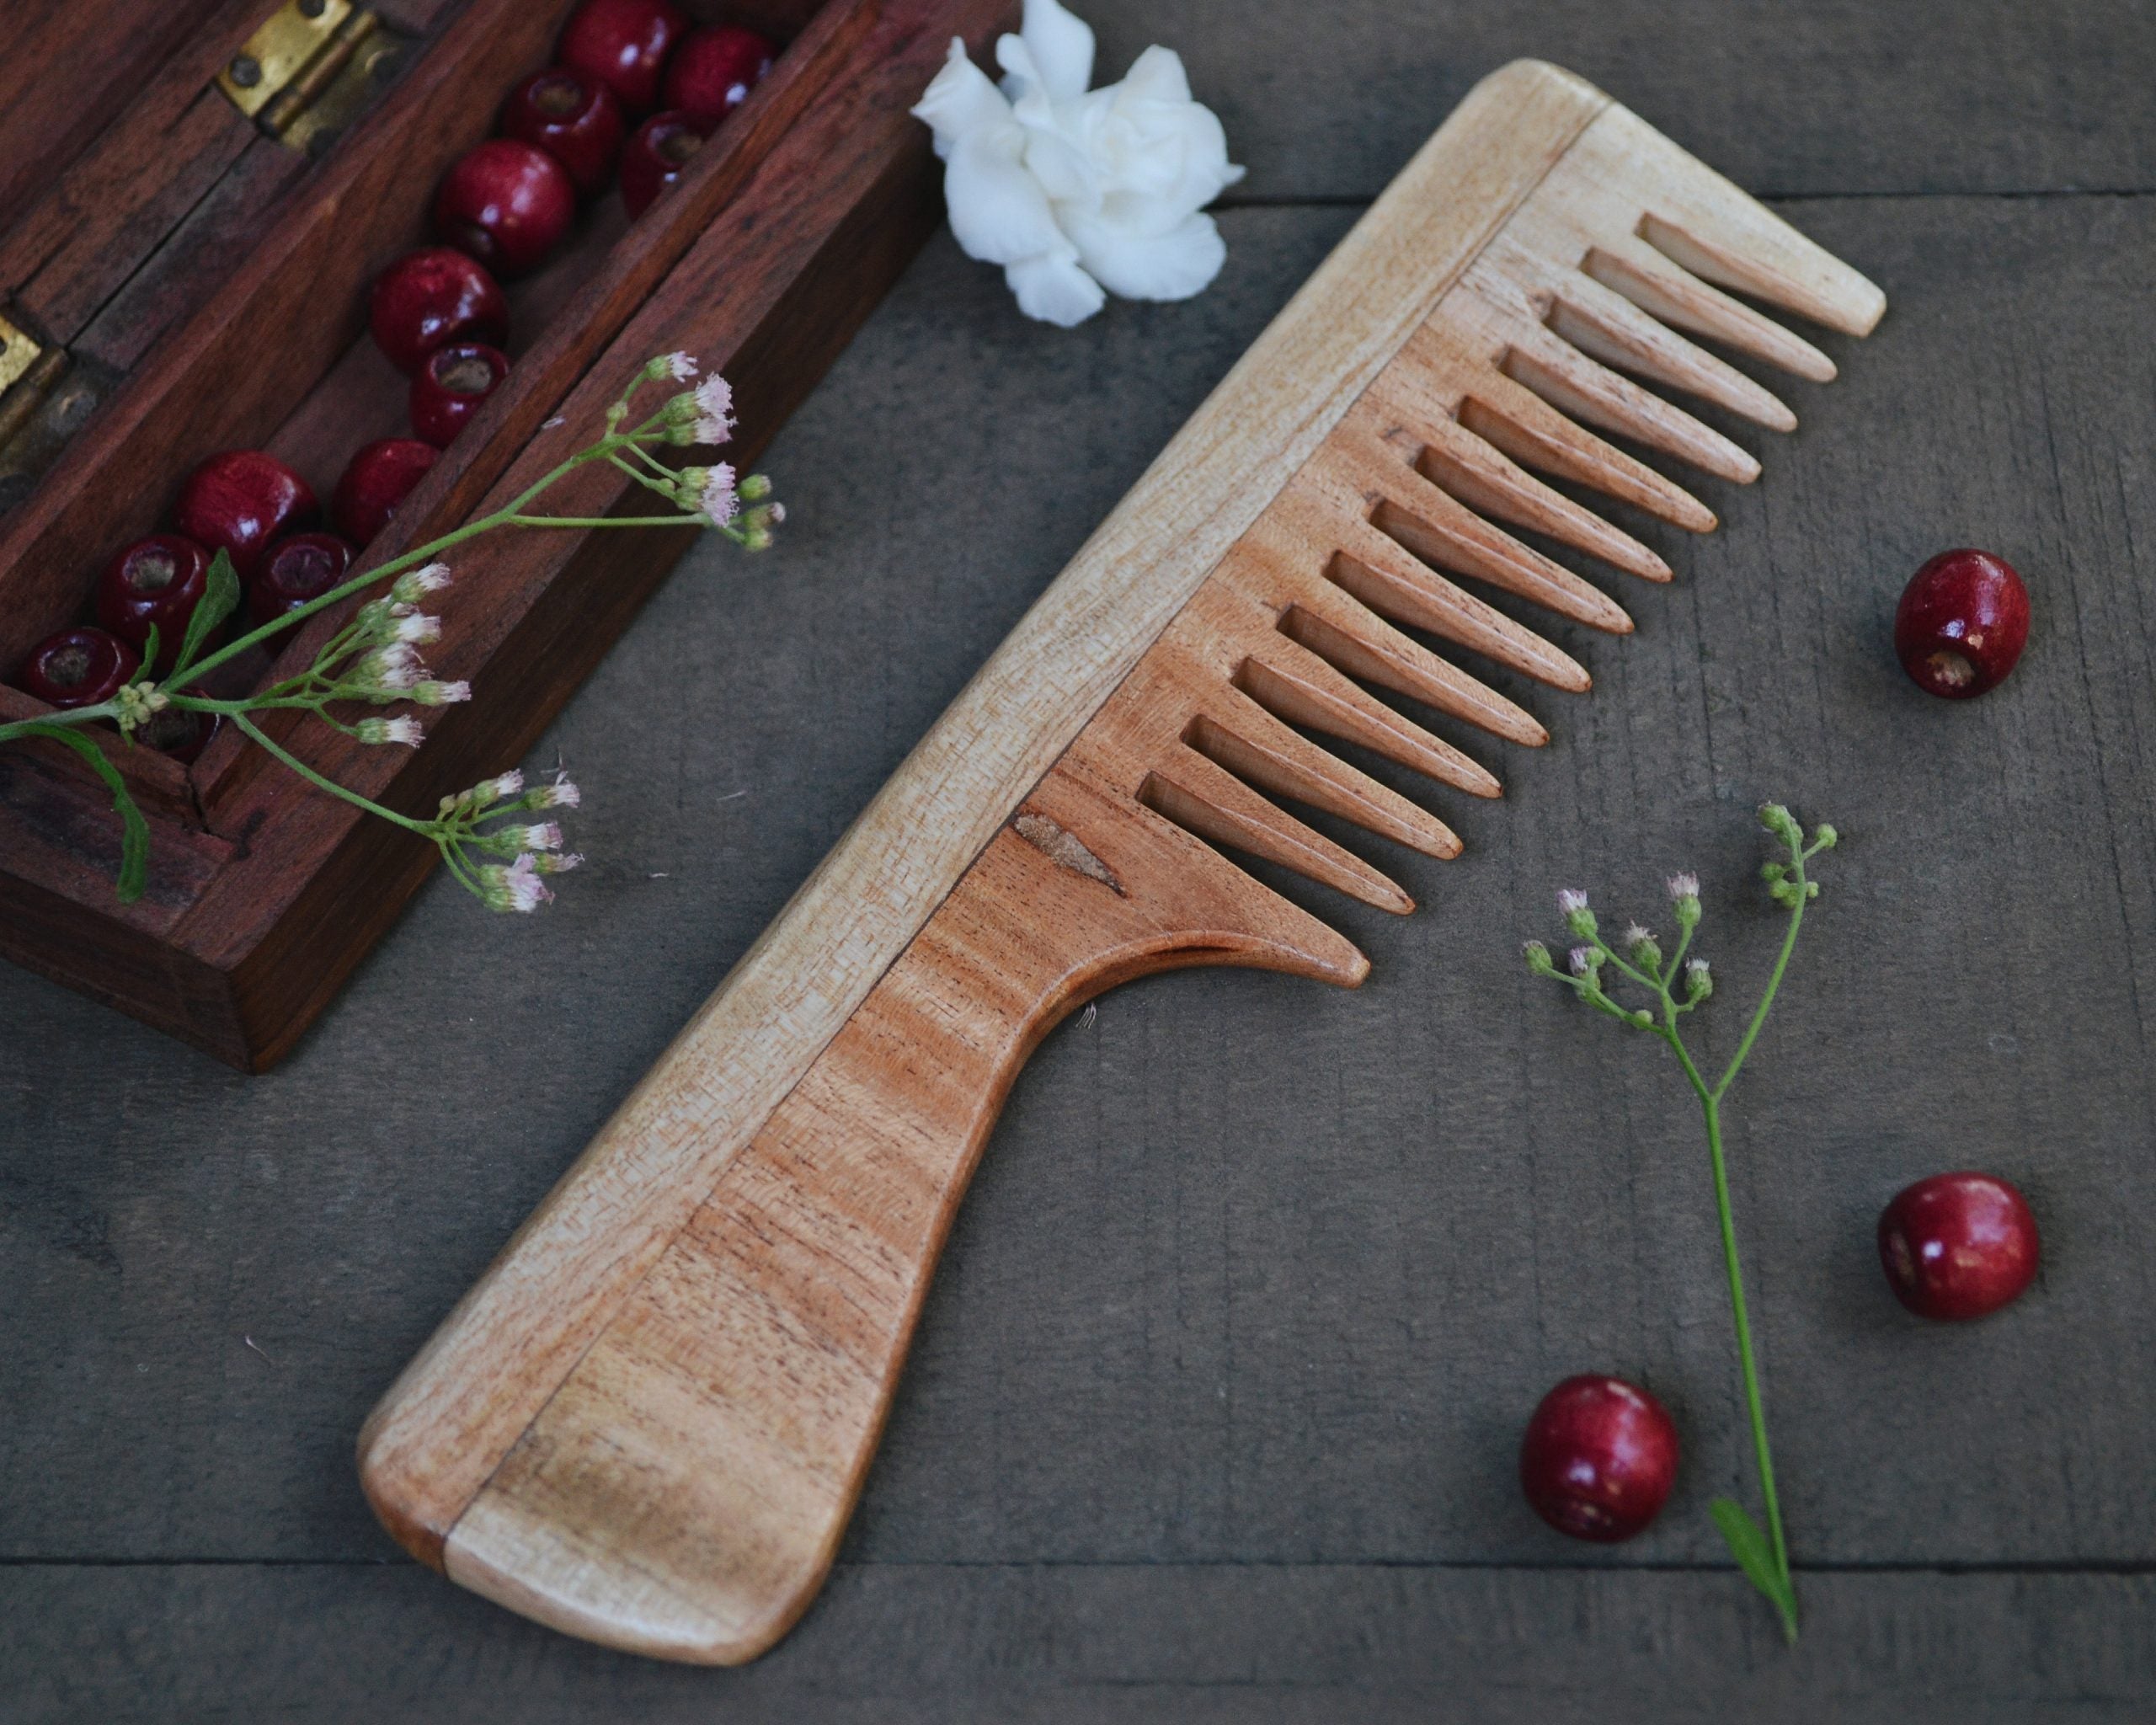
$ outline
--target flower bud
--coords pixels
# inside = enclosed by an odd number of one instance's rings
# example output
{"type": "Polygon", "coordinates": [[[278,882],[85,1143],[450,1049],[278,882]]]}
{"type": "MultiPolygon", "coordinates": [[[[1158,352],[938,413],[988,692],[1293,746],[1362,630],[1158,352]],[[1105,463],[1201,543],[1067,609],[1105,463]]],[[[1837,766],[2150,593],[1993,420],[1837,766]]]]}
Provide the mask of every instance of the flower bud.
{"type": "Polygon", "coordinates": [[[454,704],[469,701],[472,697],[472,686],[468,681],[446,681],[435,680],[424,680],[414,685],[408,692],[410,698],[419,704],[428,706],[454,704]]]}
{"type": "Polygon", "coordinates": [[[554,896],[539,876],[535,858],[529,855],[520,856],[512,865],[483,864],[476,870],[482,900],[491,910],[530,913],[554,896]]]}
{"type": "Polygon", "coordinates": [[[1651,931],[1636,922],[1628,926],[1623,934],[1623,943],[1634,962],[1651,970],[1660,964],[1662,953],[1651,931]]]}
{"type": "Polygon", "coordinates": [[[1667,890],[1681,930],[1688,932],[1696,926],[1700,918],[1700,885],[1696,873],[1684,872],[1669,877],[1666,884],[1667,890]]]}
{"type": "Polygon", "coordinates": [[[553,782],[536,787],[526,794],[524,800],[526,807],[536,809],[559,807],[574,808],[579,806],[581,798],[579,788],[563,774],[558,774],[553,782]]]}
{"type": "Polygon", "coordinates": [[[1557,893],[1558,907],[1570,932],[1580,938],[1591,937],[1596,932],[1597,921],[1590,908],[1587,894],[1578,889],[1565,889],[1557,893]]]}
{"type": "Polygon", "coordinates": [[[1700,958],[1694,958],[1687,960],[1684,967],[1685,996],[1688,1002],[1705,1000],[1712,994],[1713,985],[1708,961],[1700,958]]]}
{"type": "Polygon", "coordinates": [[[1770,884],[1782,880],[1787,873],[1786,865],[1780,862],[1771,861],[1763,865],[1761,871],[1761,878],[1770,884]]]}
{"type": "Polygon", "coordinates": [[[1815,830],[1814,844],[1818,850],[1829,850],[1834,848],[1839,841],[1837,830],[1830,824],[1822,823],[1815,830]]]}
{"type": "Polygon", "coordinates": [[[399,744],[415,748],[424,740],[424,732],[417,719],[408,715],[392,718],[368,718],[360,721],[355,728],[360,740],[371,744],[399,744]]]}
{"type": "Polygon", "coordinates": [[[439,562],[435,562],[399,574],[390,590],[390,598],[399,603],[414,606],[427,595],[446,589],[452,581],[447,564],[439,562]]]}
{"type": "Polygon", "coordinates": [[[1603,962],[1601,954],[1596,948],[1584,944],[1572,948],[1568,954],[1568,965],[1574,976],[1590,977],[1603,962]]]}
{"type": "Polygon", "coordinates": [[[761,473],[753,473],[740,480],[738,489],[739,497],[744,501],[751,503],[759,502],[770,495],[773,485],[768,476],[761,473]]]}
{"type": "Polygon", "coordinates": [[[1531,973],[1539,975],[1555,975],[1555,969],[1548,948],[1540,940],[1529,940],[1524,943],[1523,952],[1528,967],[1531,973]]]}
{"type": "Polygon", "coordinates": [[[1763,828],[1794,846],[1801,844],[1801,830],[1786,806],[1769,802],[1758,809],[1758,819],[1763,828]]]}

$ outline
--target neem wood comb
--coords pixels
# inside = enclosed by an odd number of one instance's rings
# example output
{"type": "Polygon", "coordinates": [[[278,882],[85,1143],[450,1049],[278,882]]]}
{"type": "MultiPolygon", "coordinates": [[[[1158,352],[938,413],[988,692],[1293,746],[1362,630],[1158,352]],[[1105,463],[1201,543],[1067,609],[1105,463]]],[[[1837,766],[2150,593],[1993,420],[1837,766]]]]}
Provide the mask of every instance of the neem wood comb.
{"type": "Polygon", "coordinates": [[[1588,689],[1580,664],[1470,590],[1484,585],[1613,633],[1631,627],[1614,600],[1507,531],[1521,526],[1649,581],[1671,574],[1648,547],[1532,475],[1537,469],[1700,531],[1716,524],[1700,500],[1596,434],[1608,431],[1732,481],[1757,476],[1752,457],[1635,377],[1786,431],[1796,421],[1779,398],[1686,338],[1696,334],[1814,381],[1834,375],[1826,355],[1722,289],[1861,335],[1883,312],[1881,292],[1589,85],[1545,63],[1520,61],[1481,83],[1230,372],[979,672],[390,1390],[360,1439],[365,1489],[398,1538],[453,1579],[546,1623],[613,1646],[683,1660],[734,1664],[766,1649],[803,1612],[828,1568],[869,1464],[937,1254],[1002,1099],[1026,1055],[1069,1009],[1124,979],[1179,965],[1249,964],[1355,985],[1369,965],[1348,940],[1245,873],[1223,851],[1250,852],[1391,911],[1412,908],[1398,884],[1283,808],[1301,802],[1439,858],[1460,849],[1446,824],[1307,739],[1344,738],[1469,795],[1498,794],[1488,770],[1368,692],[1374,686],[1520,744],[1546,740],[1536,718],[1417,638],[1424,635],[1564,691],[1588,689]]]}

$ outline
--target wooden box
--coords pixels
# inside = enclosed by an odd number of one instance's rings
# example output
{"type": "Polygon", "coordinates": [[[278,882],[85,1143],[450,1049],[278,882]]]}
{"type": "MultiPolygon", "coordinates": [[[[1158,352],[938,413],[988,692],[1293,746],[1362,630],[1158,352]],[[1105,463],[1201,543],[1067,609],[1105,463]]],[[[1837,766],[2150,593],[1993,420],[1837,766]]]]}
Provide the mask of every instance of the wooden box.
{"type": "MultiPolygon", "coordinates": [[[[334,66],[318,61],[274,115],[282,137],[242,113],[216,79],[273,10],[269,0],[16,0],[0,28],[0,720],[43,710],[6,679],[43,636],[84,616],[97,570],[116,548],[162,525],[184,473],[215,450],[261,446],[290,460],[326,498],[349,452],[371,438],[404,434],[405,384],[365,333],[366,288],[385,263],[422,243],[440,172],[493,128],[499,102],[519,76],[545,65],[572,0],[377,0],[334,66]]],[[[907,115],[957,35],[978,52],[1011,17],[1006,0],[691,0],[688,11],[758,25],[787,43],[772,71],[691,162],[680,183],[632,224],[610,190],[542,273],[512,286],[511,374],[364,555],[377,563],[492,507],[597,435],[606,404],[646,357],[682,348],[733,380],[742,434],[728,456],[746,463],[819,377],[941,215],[926,130],[907,115]]],[[[289,1049],[435,862],[430,846],[313,790],[229,729],[189,766],[99,732],[154,825],[149,889],[131,906],[114,894],[120,825],[93,773],[56,744],[0,748],[0,952],[241,1066],[266,1068],[289,1049]]],[[[499,532],[461,547],[435,673],[476,684],[472,703],[441,711],[421,750],[366,749],[304,718],[273,734],[318,768],[392,808],[430,814],[440,796],[516,763],[694,536],[661,531],[499,532]]],[[[649,497],[601,466],[549,494],[553,513],[648,512],[649,497]]],[[[302,666],[334,624],[327,615],[294,632],[278,666],[302,666]]]]}

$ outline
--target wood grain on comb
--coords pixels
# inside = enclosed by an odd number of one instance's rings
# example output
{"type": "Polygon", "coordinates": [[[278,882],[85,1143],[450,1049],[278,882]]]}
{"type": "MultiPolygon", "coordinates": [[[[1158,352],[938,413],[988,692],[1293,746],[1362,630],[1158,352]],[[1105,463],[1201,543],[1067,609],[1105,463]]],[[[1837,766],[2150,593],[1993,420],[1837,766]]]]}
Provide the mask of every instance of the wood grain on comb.
{"type": "Polygon", "coordinates": [[[1586,669],[1486,594],[1617,635],[1632,628],[1619,599],[1518,537],[1538,534],[1616,577],[1668,580],[1661,557],[1547,482],[1589,489],[1694,531],[1715,526],[1706,505],[1610,437],[1740,483],[1758,473],[1748,452],[1668,398],[1680,394],[1781,431],[1796,423],[1782,400],[1700,342],[1817,382],[1833,362],[1735,294],[1860,335],[1882,314],[1880,291],[1590,87],[1550,66],[1519,61],[1480,84],[1233,371],[1026,617],[399,1379],[361,1434],[361,1477],[377,1511],[407,1546],[462,1583],[547,1623],[616,1646],[689,1661],[738,1663],[778,1639],[815,1594],[862,1485],[942,1239],[1010,1083],[1031,1048],[1073,1006],[1124,979],[1182,964],[1245,964],[1353,985],[1368,964],[1340,933],[1257,883],[1230,854],[1256,856],[1390,911],[1412,908],[1399,884],[1291,812],[1302,805],[1441,859],[1461,848],[1443,819],[1351,766],[1312,735],[1364,747],[1456,793],[1495,797],[1494,748],[1545,741],[1542,720],[1484,679],[1489,665],[1570,694],[1588,689],[1586,669]],[[1396,697],[1492,740],[1463,750],[1400,709],[1396,697]]]}

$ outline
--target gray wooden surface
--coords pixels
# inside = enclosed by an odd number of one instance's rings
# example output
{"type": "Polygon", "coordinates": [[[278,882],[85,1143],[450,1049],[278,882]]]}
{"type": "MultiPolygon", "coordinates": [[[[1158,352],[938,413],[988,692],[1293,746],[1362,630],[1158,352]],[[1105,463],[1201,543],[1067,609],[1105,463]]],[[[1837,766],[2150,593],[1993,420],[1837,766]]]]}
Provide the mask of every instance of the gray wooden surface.
{"type": "Polygon", "coordinates": [[[0,1720],[648,1720],[2133,1719],[2156,1707],[2156,1523],[2148,991],[2156,946],[2156,472],[2150,284],[2156,264],[2156,24],[2145,8],[1967,4],[1377,6],[1100,6],[1108,72],[1155,37],[1182,48],[1252,174],[1224,217],[1230,262],[1214,291],[1178,307],[1119,306],[1074,334],[1022,323],[991,273],[936,243],[770,453],[794,520],[766,561],[700,547],[556,727],[533,763],[566,762],[589,792],[574,838],[593,860],[544,916],[489,920],[437,880],[285,1068],[252,1081],[12,969],[0,987],[0,1720]],[[838,1576],[795,1637],[744,1673],[686,1672],[599,1652],[525,1624],[413,1567],[374,1525],[353,1482],[351,1437],[378,1391],[937,713],[1389,174],[1479,72],[1532,51],[1592,76],[1884,285],[1892,310],[1831,387],[1792,387],[1797,435],[1737,434],[1768,465],[1750,490],[1701,483],[1725,527],[1705,541],[1639,526],[1678,568],[1673,587],[1622,586],[1636,637],[1566,638],[1597,675],[1591,697],[1526,695],[1555,734],[1543,752],[1472,745],[1508,778],[1501,804],[1428,793],[1470,846],[1448,866],[1354,840],[1423,902],[1405,921],[1286,884],[1366,946],[1376,970],[1358,993],[1242,973],[1188,973],[1123,989],[1049,1039],[1020,1083],[959,1221],[838,1576]],[[1843,828],[1787,996],[1735,1101],[1734,1181],[1808,1626],[1792,1654],[1720,1552],[1706,1500],[1749,1484],[1702,1149],[1668,1061],[1522,974],[1518,938],[1553,932],[1556,884],[1652,911],[1668,867],[1703,874],[1722,1049],[1774,938],[1748,810],[1769,793],[1843,828]],[[1669,1402],[1687,1446],[1678,1494],[1648,1535],[1611,1551],[1561,1541],[1524,1509],[1511,1476],[1518,1424],[1550,1381],[1579,1369],[1636,1376],[1669,1402]],[[1911,1177],[1974,1164],[2020,1181],[2046,1228],[2046,1274],[2020,1308],[1981,1327],[1921,1327],[1886,1296],[1870,1243],[1877,1205],[1911,1177]],[[1959,542],[1994,548],[2030,577],[2037,622],[2017,678],[1974,706],[1928,701],[1891,664],[1892,600],[1923,557],[1959,542]]]}

